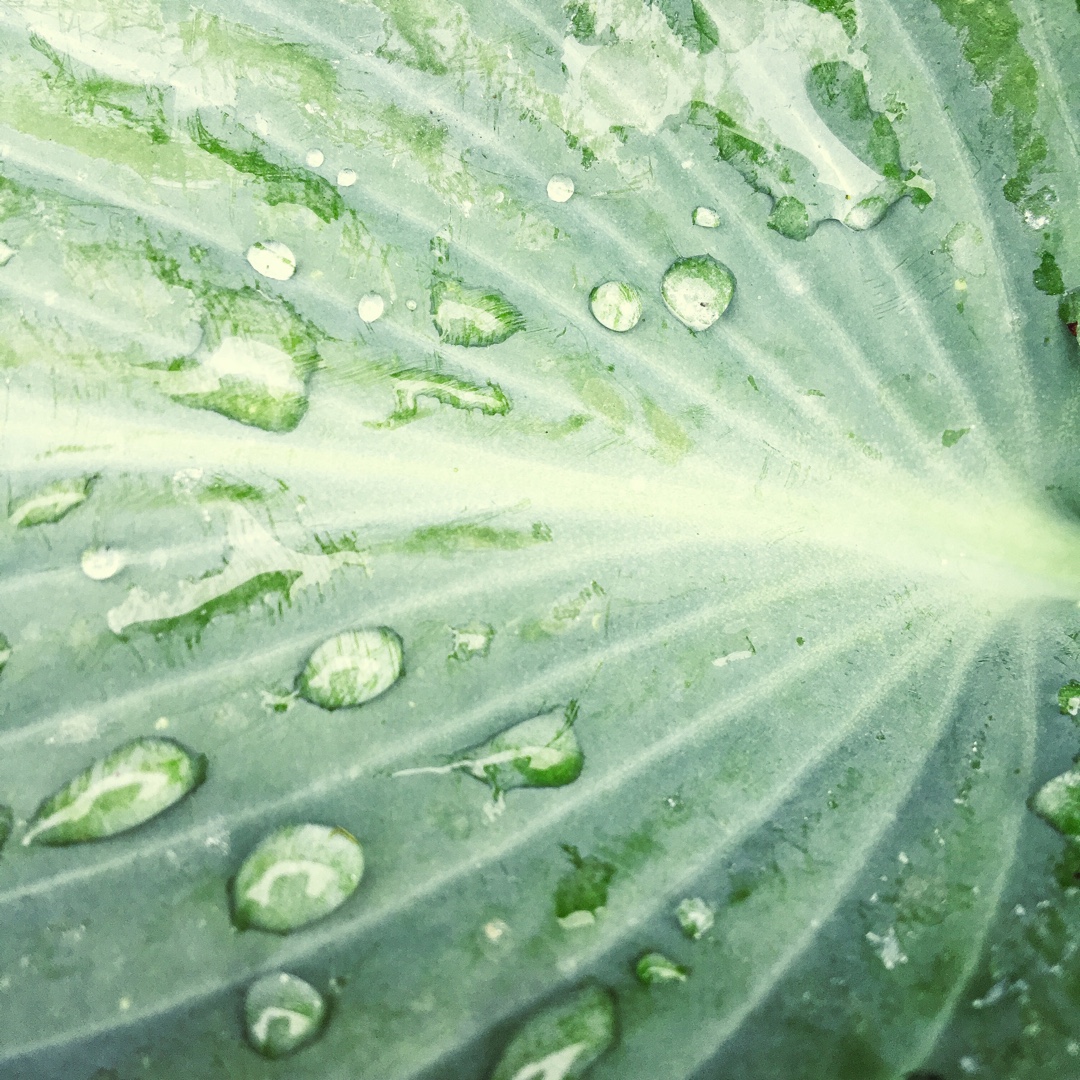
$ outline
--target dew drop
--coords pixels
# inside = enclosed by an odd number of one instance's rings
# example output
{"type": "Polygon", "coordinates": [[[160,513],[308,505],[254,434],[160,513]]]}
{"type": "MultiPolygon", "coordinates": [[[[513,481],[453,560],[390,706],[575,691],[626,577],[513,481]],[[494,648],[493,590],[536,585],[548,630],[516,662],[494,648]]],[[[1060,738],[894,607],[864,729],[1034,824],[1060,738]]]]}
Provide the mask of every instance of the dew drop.
{"type": "Polygon", "coordinates": [[[12,654],[12,650],[8,638],[2,633],[0,633],[0,673],[2,673],[6,665],[12,654]]]}
{"type": "Polygon", "coordinates": [[[16,250],[10,247],[7,243],[0,241],[0,267],[6,265],[9,260],[16,254],[16,250]]]}
{"type": "Polygon", "coordinates": [[[1063,834],[1070,837],[1080,837],[1080,768],[1075,768],[1050,780],[1034,796],[1031,803],[1032,809],[1049,824],[1063,834]]]}
{"type": "Polygon", "coordinates": [[[450,278],[439,278],[433,286],[431,296],[431,308],[433,320],[443,343],[471,347],[482,347],[500,343],[525,327],[524,315],[497,290],[472,287],[450,278]]]}
{"type": "Polygon", "coordinates": [[[554,895],[555,916],[563,929],[575,929],[593,924],[606,906],[611,883],[616,873],[616,866],[595,855],[582,856],[576,846],[563,844],[563,849],[571,864],[571,869],[561,877],[557,883],[554,895]]]}
{"type": "Polygon", "coordinates": [[[572,178],[561,175],[551,176],[547,184],[547,196],[553,201],[559,203],[565,203],[574,195],[575,185],[572,178]]]}
{"type": "Polygon", "coordinates": [[[340,170],[337,175],[337,185],[340,187],[351,187],[357,182],[357,173],[352,169],[346,168],[340,170]]]}
{"type": "Polygon", "coordinates": [[[299,695],[314,704],[329,710],[359,706],[382,694],[400,678],[403,668],[402,639],[391,628],[379,627],[344,632],[326,641],[315,650],[297,679],[296,688],[299,695]]]}
{"type": "Polygon", "coordinates": [[[635,973],[638,980],[645,985],[668,982],[686,982],[688,972],[686,968],[675,963],[659,952],[649,952],[642,956],[635,965],[635,973]]]}
{"type": "Polygon", "coordinates": [[[692,220],[693,224],[700,227],[712,229],[720,226],[720,218],[716,210],[706,206],[700,206],[695,208],[692,214],[692,220]]]}
{"type": "Polygon", "coordinates": [[[107,580],[113,577],[127,565],[127,557],[125,553],[118,549],[107,547],[85,549],[81,557],[80,563],[83,573],[92,580],[99,581],[107,580]]]}
{"type": "Polygon", "coordinates": [[[461,627],[451,627],[453,636],[452,645],[448,658],[459,660],[468,660],[475,656],[486,657],[496,632],[490,624],[473,621],[461,627]]]}
{"type": "Polygon", "coordinates": [[[86,500],[96,477],[89,476],[61,480],[46,485],[16,502],[9,515],[9,522],[17,528],[22,528],[57,522],[86,500]]]}
{"type": "Polygon", "coordinates": [[[364,864],[361,844],[344,829],[315,824],[284,826],[265,837],[247,857],[233,882],[233,922],[241,929],[253,927],[279,933],[287,933],[333,912],[351,896],[360,882],[364,864]]]}
{"type": "Polygon", "coordinates": [[[247,260],[254,270],[261,275],[272,280],[285,281],[292,277],[296,269],[295,255],[287,245],[276,241],[261,241],[251,245],[246,254],[247,260]]]}
{"type": "Polygon", "coordinates": [[[417,308],[417,301],[410,299],[406,301],[406,308],[410,311],[415,311],[417,308]]]}
{"type": "Polygon", "coordinates": [[[726,266],[708,255],[699,255],[676,260],[664,274],[661,285],[663,299],[670,311],[692,331],[704,331],[713,325],[729,306],[735,289],[735,278],[726,266]]]}
{"type": "Polygon", "coordinates": [[[372,323],[380,318],[385,310],[385,303],[381,295],[374,293],[369,293],[360,298],[357,308],[359,316],[365,323],[372,323]]]}
{"type": "Polygon", "coordinates": [[[680,902],[676,909],[676,916],[684,935],[693,940],[698,940],[714,926],[715,917],[712,909],[702,898],[686,898],[680,902]]]}
{"type": "Polygon", "coordinates": [[[244,1009],[247,1036],[251,1047],[264,1057],[275,1059],[290,1055],[309,1043],[320,1034],[327,1017],[327,1009],[324,997],[306,981],[288,973],[281,972],[268,975],[258,980],[249,987],[245,998],[244,1009]]]}
{"type": "Polygon", "coordinates": [[[14,817],[13,810],[8,806],[0,804],[0,850],[2,850],[11,834],[14,824],[14,817]]]}
{"type": "Polygon", "coordinates": [[[590,309],[595,319],[607,329],[619,332],[629,331],[637,325],[642,315],[642,304],[640,294],[632,285],[623,282],[607,281],[595,287],[589,297],[590,309]]]}
{"type": "Polygon", "coordinates": [[[1061,687],[1058,693],[1058,703],[1061,714],[1076,717],[1080,712],[1080,682],[1073,680],[1061,687]]]}
{"type": "Polygon", "coordinates": [[[325,160],[325,155],[320,149],[316,148],[309,149],[305,156],[305,163],[309,168],[316,169],[322,166],[325,160]]]}
{"type": "Polygon", "coordinates": [[[492,1080],[578,1080],[596,1060],[614,1044],[616,1023],[614,1000],[610,992],[598,986],[588,985],[535,1015],[521,1027],[504,1051],[492,1075],[492,1080]]]}
{"type": "Polygon", "coordinates": [[[174,740],[150,737],[136,739],[120,746],[105,758],[94,763],[41,803],[28,825],[22,844],[62,845],[100,839],[128,830],[149,820],[169,808],[202,783],[206,776],[207,762],[203,755],[193,753],[174,740]]]}

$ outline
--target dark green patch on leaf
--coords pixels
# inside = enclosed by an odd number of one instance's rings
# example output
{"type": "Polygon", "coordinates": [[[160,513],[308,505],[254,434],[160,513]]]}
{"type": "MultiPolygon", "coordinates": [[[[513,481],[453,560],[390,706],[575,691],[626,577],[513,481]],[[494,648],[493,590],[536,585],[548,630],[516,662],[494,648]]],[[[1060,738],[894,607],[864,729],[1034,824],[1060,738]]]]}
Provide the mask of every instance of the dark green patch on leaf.
{"type": "Polygon", "coordinates": [[[572,864],[572,869],[559,879],[554,895],[555,911],[557,919],[565,919],[580,911],[593,915],[607,904],[609,887],[616,873],[616,866],[596,856],[582,856],[577,847],[563,843],[562,848],[572,864]]]}
{"type": "Polygon", "coordinates": [[[1032,276],[1035,287],[1041,291],[1051,296],[1062,295],[1065,291],[1063,276],[1054,256],[1051,252],[1044,251],[1041,257],[1040,265],[1034,270],[1032,276]]]}

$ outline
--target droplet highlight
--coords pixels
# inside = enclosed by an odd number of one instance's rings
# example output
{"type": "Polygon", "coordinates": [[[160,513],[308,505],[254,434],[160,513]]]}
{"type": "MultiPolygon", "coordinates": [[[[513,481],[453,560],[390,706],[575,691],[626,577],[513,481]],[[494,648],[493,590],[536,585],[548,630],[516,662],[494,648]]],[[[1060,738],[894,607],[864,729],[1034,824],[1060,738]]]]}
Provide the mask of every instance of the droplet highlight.
{"type": "Polygon", "coordinates": [[[108,580],[123,570],[127,563],[126,553],[118,549],[107,547],[85,549],[80,559],[80,565],[83,572],[90,580],[101,581],[108,580]]]}
{"type": "Polygon", "coordinates": [[[327,640],[315,650],[297,679],[296,688],[300,696],[314,704],[329,710],[359,706],[384,693],[400,678],[403,670],[403,648],[401,638],[391,628],[379,627],[347,631],[327,640]]]}
{"type": "Polygon", "coordinates": [[[206,777],[207,761],[204,755],[194,753],[173,739],[139,738],[123,744],[106,757],[94,763],[41,803],[28,825],[21,844],[63,845],[102,839],[131,829],[157,816],[175,804],[200,785],[206,777]]]}
{"type": "Polygon", "coordinates": [[[640,982],[645,985],[651,985],[659,983],[685,982],[688,976],[688,970],[684,967],[677,964],[659,952],[649,952],[642,956],[635,965],[635,975],[640,982]]]}
{"type": "Polygon", "coordinates": [[[545,1009],[524,1024],[506,1048],[492,1075],[492,1080],[579,1080],[593,1063],[612,1046],[615,1040],[616,1020],[614,1000],[610,991],[591,984],[577,991],[560,1002],[545,1009]]]}
{"type": "Polygon", "coordinates": [[[261,241],[251,245],[246,254],[247,261],[256,272],[269,279],[279,281],[287,281],[294,275],[296,268],[296,259],[291,249],[283,243],[275,241],[261,241]]]}
{"type": "Polygon", "coordinates": [[[288,973],[280,972],[263,977],[250,986],[245,997],[244,1010],[247,1037],[251,1047],[265,1058],[278,1059],[294,1053],[312,1041],[320,1034],[328,1015],[327,1005],[323,995],[306,981],[288,973]]]}
{"type": "Polygon", "coordinates": [[[592,291],[589,298],[590,309],[595,319],[607,329],[618,332],[625,332],[634,328],[640,320],[642,313],[642,303],[640,293],[631,285],[625,282],[609,281],[596,286],[592,291]]]}
{"type": "Polygon", "coordinates": [[[383,297],[375,293],[370,293],[361,297],[357,306],[358,314],[362,321],[369,324],[375,322],[385,313],[385,303],[383,297]]]}
{"type": "Polygon", "coordinates": [[[567,176],[557,175],[549,179],[546,190],[549,199],[558,203],[568,202],[575,192],[575,185],[573,179],[567,176]]]}
{"type": "Polygon", "coordinates": [[[713,927],[715,920],[713,909],[702,898],[686,898],[680,902],[676,909],[676,917],[685,936],[693,940],[698,940],[713,927]]]}
{"type": "Polygon", "coordinates": [[[355,892],[363,873],[364,861],[360,843],[344,829],[316,824],[300,824],[280,828],[263,839],[244,861],[233,883],[233,921],[240,930],[251,927],[284,934],[329,915],[339,907],[355,892]]]}
{"type": "Polygon", "coordinates": [[[59,480],[46,485],[17,501],[9,513],[9,521],[16,529],[57,522],[85,501],[89,496],[95,477],[89,476],[59,480]]]}
{"type": "Polygon", "coordinates": [[[707,330],[717,321],[730,304],[735,288],[735,277],[726,266],[708,255],[701,255],[676,260],[664,274],[661,285],[662,296],[667,307],[684,325],[697,332],[707,330]]]}
{"type": "Polygon", "coordinates": [[[718,228],[721,222],[719,214],[713,208],[705,206],[697,206],[692,213],[692,223],[699,227],[711,229],[718,228]]]}

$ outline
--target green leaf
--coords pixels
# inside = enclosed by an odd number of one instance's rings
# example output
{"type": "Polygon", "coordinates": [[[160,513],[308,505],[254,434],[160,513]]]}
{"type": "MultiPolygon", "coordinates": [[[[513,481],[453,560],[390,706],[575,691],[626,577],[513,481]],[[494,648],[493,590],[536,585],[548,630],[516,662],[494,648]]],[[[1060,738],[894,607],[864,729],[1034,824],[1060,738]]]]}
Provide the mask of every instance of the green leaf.
{"type": "Polygon", "coordinates": [[[209,0],[198,8],[152,0],[25,1],[4,7],[0,131],[0,432],[7,503],[0,544],[0,824],[1,994],[0,1075],[27,1078],[367,1080],[633,1080],[699,1077],[895,1080],[909,1075],[1054,1080],[1076,1074],[1080,933],[1075,710],[1080,663],[1080,356],[1073,333],[1080,308],[1080,17],[1072,0],[506,0],[209,0]]]}

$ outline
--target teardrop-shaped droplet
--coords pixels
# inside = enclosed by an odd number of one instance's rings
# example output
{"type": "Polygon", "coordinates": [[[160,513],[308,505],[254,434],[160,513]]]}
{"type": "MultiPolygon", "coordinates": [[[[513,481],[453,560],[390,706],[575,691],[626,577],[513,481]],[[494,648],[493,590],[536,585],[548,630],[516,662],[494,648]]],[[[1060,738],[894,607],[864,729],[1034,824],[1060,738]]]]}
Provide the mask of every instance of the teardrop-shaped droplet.
{"type": "Polygon", "coordinates": [[[525,327],[524,315],[496,290],[474,288],[448,278],[439,278],[433,286],[431,296],[431,310],[434,322],[444,343],[470,347],[482,347],[502,342],[525,327]]]}
{"type": "Polygon", "coordinates": [[[492,1080],[578,1080],[599,1057],[613,1045],[615,1038],[615,1005],[610,992],[598,986],[586,986],[544,1010],[525,1023],[506,1048],[493,1073],[492,1080]]]}
{"type": "Polygon", "coordinates": [[[207,764],[205,756],[191,752],[174,740],[153,737],[136,739],[120,746],[105,758],[95,762],[40,805],[30,822],[22,840],[23,844],[61,845],[100,839],[128,830],[162,813],[202,783],[206,775],[207,764]]]}
{"type": "Polygon", "coordinates": [[[697,940],[710,930],[714,924],[715,918],[712,908],[701,898],[686,898],[680,902],[676,910],[676,916],[684,935],[693,940],[697,940]]]}
{"type": "Polygon", "coordinates": [[[88,498],[95,476],[63,479],[46,485],[16,502],[9,515],[9,520],[12,525],[19,528],[57,522],[82,503],[88,498]]]}
{"type": "Polygon", "coordinates": [[[291,249],[283,243],[276,241],[261,241],[251,245],[246,254],[247,261],[257,273],[271,280],[286,281],[292,277],[296,269],[296,259],[291,249]]]}
{"type": "Polygon", "coordinates": [[[347,900],[357,888],[363,872],[363,855],[360,843],[344,829],[315,824],[301,824],[280,828],[263,839],[244,861],[233,883],[233,919],[240,929],[252,927],[280,933],[287,933],[331,913],[347,900]]]}
{"type": "Polygon", "coordinates": [[[699,332],[708,329],[717,321],[730,304],[735,288],[735,277],[727,267],[708,254],[677,259],[664,274],[661,285],[662,296],[669,310],[690,329],[699,332]]]}
{"type": "Polygon", "coordinates": [[[844,219],[844,224],[853,230],[864,231],[872,227],[883,219],[891,204],[884,198],[876,195],[867,197],[856,204],[848,213],[844,219]]]}
{"type": "Polygon", "coordinates": [[[1032,809],[1053,827],[1065,835],[1071,837],[1080,837],[1080,767],[1069,771],[1050,780],[1034,796],[1031,803],[1032,809]]]}
{"type": "Polygon", "coordinates": [[[319,1035],[327,1016],[326,1002],[322,994],[306,981],[288,973],[280,972],[263,977],[251,985],[246,994],[244,1010],[248,1040],[255,1051],[268,1058],[277,1059],[294,1053],[319,1035]]]}
{"type": "Polygon", "coordinates": [[[685,982],[688,975],[687,969],[675,963],[659,952],[650,952],[642,956],[635,966],[635,974],[639,981],[646,985],[668,982],[685,982]]]}
{"type": "Polygon", "coordinates": [[[640,320],[642,313],[642,304],[640,294],[632,285],[624,282],[608,281],[597,286],[592,290],[589,300],[591,312],[598,322],[608,329],[619,332],[625,332],[634,328],[640,320]]]}
{"type": "Polygon", "coordinates": [[[14,816],[12,808],[6,805],[0,805],[0,850],[2,850],[10,836],[14,825],[14,816]]]}
{"type": "Polygon", "coordinates": [[[11,656],[12,652],[9,641],[5,635],[0,632],[0,673],[2,673],[7,663],[11,656]]]}
{"type": "Polygon", "coordinates": [[[391,628],[379,627],[344,632],[326,641],[315,650],[297,680],[296,688],[300,696],[320,707],[331,710],[364,704],[386,691],[400,678],[403,668],[403,650],[401,638],[391,628]]]}

